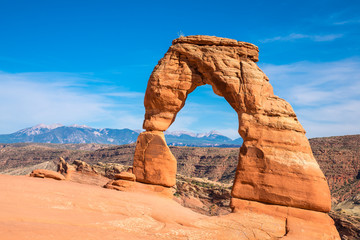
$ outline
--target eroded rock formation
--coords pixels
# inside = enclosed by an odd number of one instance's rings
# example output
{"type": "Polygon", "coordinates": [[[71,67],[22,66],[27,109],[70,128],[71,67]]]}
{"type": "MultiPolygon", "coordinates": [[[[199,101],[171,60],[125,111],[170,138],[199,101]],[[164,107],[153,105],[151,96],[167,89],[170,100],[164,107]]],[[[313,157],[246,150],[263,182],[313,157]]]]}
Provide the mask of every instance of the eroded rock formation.
{"type": "Polygon", "coordinates": [[[66,180],[74,182],[93,185],[104,186],[109,180],[108,178],[103,176],[100,174],[98,174],[94,167],[90,165],[83,161],[77,160],[76,160],[71,164],[65,161],[63,157],[60,157],[59,160],[57,167],[58,174],[62,175],[66,180]]]}
{"type": "Polygon", "coordinates": [[[187,97],[196,87],[206,84],[210,84],[216,94],[224,97],[238,114],[239,122],[239,133],[245,141],[240,151],[238,165],[232,193],[232,197],[326,212],[330,211],[330,192],[325,178],[312,154],[311,149],[304,130],[298,120],[291,106],[284,100],[274,95],[269,80],[255,63],[258,59],[258,48],[251,44],[234,40],[207,36],[190,36],[176,39],[168,51],[155,68],[149,79],[144,102],[146,110],[143,128],[148,130],[139,137],[134,163],[134,172],[139,181],[167,186],[175,184],[175,174],[171,168],[172,181],[169,180],[169,172],[165,162],[170,162],[163,158],[164,154],[172,156],[166,145],[160,149],[158,142],[155,148],[151,141],[143,144],[144,135],[151,135],[167,129],[175,119],[176,115],[184,105],[187,97]],[[163,159],[160,171],[154,170],[155,166],[147,168],[143,165],[156,160],[163,159]],[[158,180],[165,175],[167,180],[158,180]],[[157,175],[148,173],[155,171],[157,175]]]}
{"type": "Polygon", "coordinates": [[[30,174],[30,177],[45,178],[49,178],[57,180],[65,180],[65,177],[61,174],[57,172],[51,170],[41,169],[35,169],[37,170],[33,170],[30,174]]]}
{"type": "Polygon", "coordinates": [[[174,186],[176,182],[176,174],[177,164],[175,158],[170,151],[166,143],[164,135],[162,131],[148,131],[140,134],[137,140],[137,143],[135,151],[133,171],[136,177],[137,181],[147,183],[160,185],[168,187],[174,186]]]}
{"type": "Polygon", "coordinates": [[[176,39],[165,55],[159,62],[152,73],[148,82],[144,103],[146,111],[143,127],[146,131],[139,135],[135,152],[134,163],[134,173],[140,182],[166,186],[171,186],[175,184],[176,165],[173,157],[162,136],[162,131],[166,130],[174,121],[178,112],[183,108],[187,97],[196,87],[207,84],[211,85],[216,94],[225,98],[238,115],[239,123],[239,133],[244,141],[240,150],[238,166],[232,192],[234,212],[238,208],[244,208],[236,204],[240,199],[244,200],[323,212],[329,212],[331,208],[330,192],[325,177],[314,158],[303,128],[299,122],[290,104],[275,95],[267,77],[256,64],[258,60],[258,48],[251,44],[229,39],[206,36],[189,36],[176,39]]]}

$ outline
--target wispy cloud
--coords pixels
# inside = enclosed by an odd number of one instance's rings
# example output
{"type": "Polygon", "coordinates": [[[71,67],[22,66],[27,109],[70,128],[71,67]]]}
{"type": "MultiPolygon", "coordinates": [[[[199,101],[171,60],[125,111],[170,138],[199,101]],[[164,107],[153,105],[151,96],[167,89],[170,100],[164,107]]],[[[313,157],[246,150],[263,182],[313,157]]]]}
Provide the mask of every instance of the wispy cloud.
{"type": "MultiPolygon", "coordinates": [[[[0,102],[5,103],[0,105],[0,134],[14,132],[20,129],[41,123],[49,124],[56,123],[61,123],[65,125],[82,124],[102,128],[120,128],[141,129],[145,111],[143,104],[144,93],[125,90],[125,86],[118,86],[111,82],[94,78],[92,74],[79,74],[56,72],[10,73],[0,72],[0,102]]],[[[236,114],[223,98],[216,96],[212,91],[210,85],[199,89],[189,97],[184,108],[179,113],[175,122],[171,127],[169,131],[188,131],[200,133],[218,129],[224,134],[235,139],[239,136],[237,132],[238,123],[236,114]]]]}
{"type": "Polygon", "coordinates": [[[360,24],[360,19],[350,19],[346,20],[338,21],[333,22],[334,25],[341,25],[356,24],[360,24]]]}
{"type": "Polygon", "coordinates": [[[114,97],[122,97],[133,98],[144,97],[144,93],[138,92],[112,92],[104,94],[107,96],[114,97]]]}
{"type": "Polygon", "coordinates": [[[101,87],[94,87],[94,81],[96,86],[101,86],[101,80],[96,79],[92,79],[87,75],[67,73],[10,73],[0,72],[0,103],[0,134],[13,132],[22,128],[34,125],[40,123],[45,123],[49,124],[58,122],[64,124],[85,124],[96,127],[141,128],[143,114],[142,107],[142,96],[138,93],[122,91],[113,92],[101,87]],[[117,96],[116,98],[109,96],[117,96]]]}
{"type": "Polygon", "coordinates": [[[358,119],[360,119],[360,58],[353,58],[334,62],[319,63],[305,62],[301,62],[285,65],[277,65],[263,64],[262,68],[269,77],[272,84],[274,85],[275,93],[291,103],[301,122],[307,131],[309,137],[354,134],[360,133],[360,125],[358,119]]]}
{"type": "Polygon", "coordinates": [[[306,39],[317,42],[321,42],[332,41],[339,38],[343,37],[343,34],[337,34],[317,35],[312,35],[296,33],[291,33],[291,34],[284,36],[277,36],[275,37],[262,40],[260,40],[260,42],[265,43],[279,41],[293,41],[302,39],[306,39]]]}

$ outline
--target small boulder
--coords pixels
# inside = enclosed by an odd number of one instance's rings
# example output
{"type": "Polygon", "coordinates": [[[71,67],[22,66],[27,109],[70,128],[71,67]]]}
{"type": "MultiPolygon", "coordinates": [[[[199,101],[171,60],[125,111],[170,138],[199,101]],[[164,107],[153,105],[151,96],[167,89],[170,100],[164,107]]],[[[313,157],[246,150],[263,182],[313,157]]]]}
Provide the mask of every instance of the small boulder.
{"type": "Polygon", "coordinates": [[[127,172],[122,172],[118,174],[115,174],[114,178],[116,179],[114,180],[123,180],[132,181],[136,181],[136,177],[133,173],[127,172]]]}
{"type": "Polygon", "coordinates": [[[57,172],[49,170],[41,169],[36,169],[31,172],[30,177],[47,178],[51,178],[57,180],[65,180],[65,177],[61,174],[57,172]]]}

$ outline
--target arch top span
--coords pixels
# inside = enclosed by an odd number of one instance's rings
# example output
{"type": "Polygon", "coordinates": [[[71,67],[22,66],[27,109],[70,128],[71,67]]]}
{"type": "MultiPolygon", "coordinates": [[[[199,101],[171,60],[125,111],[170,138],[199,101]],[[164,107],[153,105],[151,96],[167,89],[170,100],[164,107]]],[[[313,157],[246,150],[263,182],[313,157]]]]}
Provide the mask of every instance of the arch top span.
{"type": "Polygon", "coordinates": [[[259,69],[255,63],[258,59],[258,48],[252,44],[224,38],[197,35],[195,36],[181,37],[173,41],[173,44],[165,55],[159,62],[150,77],[145,95],[145,105],[146,113],[143,128],[147,130],[156,130],[165,131],[175,119],[176,115],[182,108],[188,95],[197,87],[201,85],[207,84],[211,85],[216,94],[225,98],[230,105],[234,108],[236,112],[245,112],[256,106],[260,108],[262,98],[258,97],[260,93],[262,94],[273,95],[272,87],[268,82],[266,75],[259,69]]]}
{"type": "Polygon", "coordinates": [[[255,62],[259,61],[258,60],[259,51],[257,46],[253,44],[236,40],[225,38],[210,36],[196,35],[192,35],[194,36],[189,36],[177,38],[178,39],[173,40],[172,45],[184,43],[187,44],[191,44],[201,46],[227,46],[237,48],[238,51],[244,55],[248,56],[251,59],[255,62]]]}
{"type": "Polygon", "coordinates": [[[233,198],[243,199],[320,211],[329,211],[331,206],[329,189],[325,178],[312,154],[311,149],[304,130],[289,103],[274,95],[272,87],[267,77],[256,64],[258,60],[258,49],[255,45],[230,39],[198,35],[175,39],[167,52],[154,69],[149,79],[144,101],[146,111],[143,126],[146,132],[140,135],[138,139],[134,161],[134,173],[139,181],[166,186],[172,186],[175,182],[176,162],[167,146],[162,132],[166,130],[175,120],[177,114],[183,107],[188,96],[196,87],[206,84],[211,85],[215,93],[224,97],[237,113],[239,121],[239,133],[244,141],[239,153],[239,162],[236,172],[232,193],[233,198]]]}

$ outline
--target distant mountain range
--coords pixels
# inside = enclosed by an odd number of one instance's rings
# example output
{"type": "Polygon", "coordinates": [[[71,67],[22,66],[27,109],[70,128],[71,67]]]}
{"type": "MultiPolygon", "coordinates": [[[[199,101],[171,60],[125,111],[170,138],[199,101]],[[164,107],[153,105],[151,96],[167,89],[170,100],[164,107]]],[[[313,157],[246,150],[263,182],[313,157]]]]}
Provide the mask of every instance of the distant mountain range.
{"type": "MultiPolygon", "coordinates": [[[[35,126],[23,129],[11,134],[4,134],[0,135],[0,143],[13,143],[26,142],[49,143],[57,143],[61,144],[74,143],[87,143],[110,144],[119,145],[135,143],[140,131],[136,131],[128,129],[113,129],[107,128],[101,129],[93,128],[83,125],[78,125],[64,126],[60,124],[44,125],[46,124],[40,124],[35,126]]],[[[165,132],[165,137],[168,145],[175,146],[189,146],[212,147],[235,147],[240,146],[243,142],[241,138],[233,140],[215,131],[207,133],[197,134],[189,132],[165,132]]]]}

